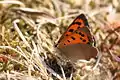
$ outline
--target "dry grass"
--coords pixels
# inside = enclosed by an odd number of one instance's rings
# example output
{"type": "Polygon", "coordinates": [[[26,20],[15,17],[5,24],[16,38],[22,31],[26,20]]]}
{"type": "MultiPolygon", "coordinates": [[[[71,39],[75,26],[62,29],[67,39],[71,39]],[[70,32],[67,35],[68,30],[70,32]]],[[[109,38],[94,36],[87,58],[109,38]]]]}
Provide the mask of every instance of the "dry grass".
{"type": "Polygon", "coordinates": [[[13,1],[11,1],[4,0],[0,1],[0,80],[56,80],[110,80],[119,80],[120,78],[120,67],[119,61],[120,63],[120,58],[117,56],[120,56],[120,23],[119,25],[120,19],[120,1],[118,0],[24,0],[16,1],[18,0],[13,1]],[[96,64],[98,65],[93,71],[93,68],[96,62],[96,60],[92,60],[87,62],[81,62],[77,64],[75,70],[73,67],[70,63],[63,61],[56,55],[57,53],[55,50],[54,45],[58,40],[61,35],[69,25],[76,16],[80,14],[81,13],[85,13],[88,18],[89,23],[96,40],[96,44],[98,49],[101,54],[103,54],[101,58],[99,63],[96,64]]]}

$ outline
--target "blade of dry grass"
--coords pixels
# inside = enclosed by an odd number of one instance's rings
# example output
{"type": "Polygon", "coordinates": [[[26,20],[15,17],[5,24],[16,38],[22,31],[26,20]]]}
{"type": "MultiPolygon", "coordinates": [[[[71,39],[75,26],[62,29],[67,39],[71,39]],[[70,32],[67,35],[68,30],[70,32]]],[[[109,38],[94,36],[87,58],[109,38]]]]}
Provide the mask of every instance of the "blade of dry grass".
{"type": "Polygon", "coordinates": [[[22,1],[10,0],[11,1],[6,0],[4,1],[0,1],[0,4],[17,4],[21,6],[21,7],[25,7],[24,3],[20,2],[22,1]]]}

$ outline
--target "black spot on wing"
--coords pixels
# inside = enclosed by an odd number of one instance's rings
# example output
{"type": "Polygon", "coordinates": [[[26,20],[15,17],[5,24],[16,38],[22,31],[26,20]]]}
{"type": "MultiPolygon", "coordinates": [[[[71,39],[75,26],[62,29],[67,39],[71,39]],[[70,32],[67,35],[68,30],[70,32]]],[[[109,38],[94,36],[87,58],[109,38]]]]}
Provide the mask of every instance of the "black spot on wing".
{"type": "Polygon", "coordinates": [[[72,36],[71,38],[74,40],[76,39],[72,36]]]}
{"type": "Polygon", "coordinates": [[[69,40],[66,41],[71,42],[69,40]]]}
{"type": "Polygon", "coordinates": [[[64,45],[66,45],[65,42],[64,45]]]}
{"type": "Polygon", "coordinates": [[[82,37],[84,37],[84,34],[81,34],[82,37]]]}
{"type": "Polygon", "coordinates": [[[75,29],[70,29],[69,32],[73,32],[74,30],[75,29]]]}
{"type": "Polygon", "coordinates": [[[73,22],[72,25],[77,24],[77,25],[81,25],[81,22],[73,22]]]}
{"type": "Polygon", "coordinates": [[[78,24],[77,25],[77,29],[81,28],[81,24],[83,23],[80,22],[73,22],[72,25],[78,24]]]}
{"type": "Polygon", "coordinates": [[[80,19],[82,19],[85,25],[85,26],[89,26],[88,22],[85,15],[84,14],[80,14],[75,20],[79,18],[80,19]]]}
{"type": "Polygon", "coordinates": [[[80,35],[83,37],[84,37],[84,33],[83,35],[80,31],[79,34],[80,35]]]}
{"type": "Polygon", "coordinates": [[[81,40],[82,40],[81,36],[80,39],[81,40]]]}
{"type": "Polygon", "coordinates": [[[83,40],[83,42],[86,42],[86,40],[83,40]]]}
{"type": "Polygon", "coordinates": [[[79,32],[79,35],[81,35],[81,32],[79,32]]]}
{"type": "Polygon", "coordinates": [[[77,29],[80,29],[81,27],[79,25],[77,29]]]}
{"type": "Polygon", "coordinates": [[[68,36],[68,34],[65,35],[68,36]]]}

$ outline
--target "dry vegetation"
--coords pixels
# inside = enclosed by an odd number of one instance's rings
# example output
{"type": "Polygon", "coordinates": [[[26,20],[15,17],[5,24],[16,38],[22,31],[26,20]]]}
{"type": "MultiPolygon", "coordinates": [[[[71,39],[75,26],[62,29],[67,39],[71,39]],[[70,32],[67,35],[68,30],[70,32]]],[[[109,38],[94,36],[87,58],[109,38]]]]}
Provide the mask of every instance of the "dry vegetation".
{"type": "Polygon", "coordinates": [[[0,0],[0,80],[73,80],[120,80],[120,57],[119,59],[120,53],[120,0],[19,0],[21,1],[16,0],[12,1],[13,0],[0,0]],[[102,55],[102,56],[99,63],[96,64],[98,65],[93,71],[93,68],[96,62],[96,60],[92,60],[88,62],[80,62],[74,69],[73,67],[70,63],[66,63],[63,60],[64,64],[62,62],[56,54],[58,53],[55,50],[54,45],[58,40],[61,35],[77,15],[82,14],[80,13],[85,13],[88,19],[89,23],[89,24],[94,35],[96,40],[96,45],[102,55]]]}

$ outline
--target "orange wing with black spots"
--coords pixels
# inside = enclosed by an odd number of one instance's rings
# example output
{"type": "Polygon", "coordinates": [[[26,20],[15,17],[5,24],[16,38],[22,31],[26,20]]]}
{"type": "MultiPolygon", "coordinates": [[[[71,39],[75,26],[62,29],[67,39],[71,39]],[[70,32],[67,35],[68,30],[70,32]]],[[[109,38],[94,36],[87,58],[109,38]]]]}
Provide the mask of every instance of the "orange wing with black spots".
{"type": "Polygon", "coordinates": [[[87,28],[89,27],[88,22],[84,14],[82,14],[78,16],[72,23],[68,28],[66,31],[59,40],[57,45],[55,45],[59,48],[61,48],[68,45],[73,44],[90,44],[94,42],[94,41],[91,34],[89,29],[87,28]]]}
{"type": "Polygon", "coordinates": [[[88,21],[87,20],[84,14],[82,14],[78,16],[72,23],[68,28],[66,31],[59,40],[57,45],[56,46],[61,53],[62,54],[65,56],[66,56],[66,58],[74,62],[75,61],[80,60],[78,59],[82,59],[89,60],[90,58],[94,58],[96,57],[98,53],[97,48],[96,49],[93,45],[95,42],[94,38],[91,33],[89,29],[88,21]]]}
{"type": "Polygon", "coordinates": [[[62,39],[58,46],[60,48],[61,48],[68,45],[73,44],[80,44],[78,43],[84,44],[88,44],[89,42],[89,40],[87,34],[80,30],[76,30],[75,32],[65,38],[62,39]]]}

